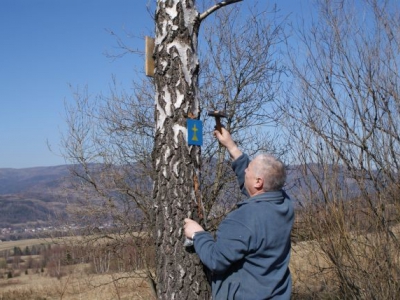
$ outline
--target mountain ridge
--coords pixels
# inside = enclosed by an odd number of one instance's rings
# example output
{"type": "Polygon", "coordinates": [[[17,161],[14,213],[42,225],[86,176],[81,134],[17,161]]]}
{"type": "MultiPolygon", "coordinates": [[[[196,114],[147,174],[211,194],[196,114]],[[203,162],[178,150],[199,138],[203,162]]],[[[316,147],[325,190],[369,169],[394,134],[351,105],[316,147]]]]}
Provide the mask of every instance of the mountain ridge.
{"type": "Polygon", "coordinates": [[[0,168],[0,205],[1,209],[0,220],[0,228],[11,228],[20,233],[39,224],[42,226],[50,226],[55,216],[59,216],[65,214],[66,202],[66,197],[76,196],[76,192],[73,188],[69,169],[70,165],[59,165],[57,166],[21,168],[0,168]]]}

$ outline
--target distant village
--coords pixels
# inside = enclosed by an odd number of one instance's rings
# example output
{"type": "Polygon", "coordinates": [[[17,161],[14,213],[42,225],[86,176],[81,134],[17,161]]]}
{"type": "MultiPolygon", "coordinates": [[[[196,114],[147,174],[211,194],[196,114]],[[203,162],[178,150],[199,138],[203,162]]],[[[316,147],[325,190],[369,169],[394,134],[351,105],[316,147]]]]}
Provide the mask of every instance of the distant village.
{"type": "MultiPolygon", "coordinates": [[[[10,228],[12,227],[5,228],[1,228],[0,231],[0,241],[17,240],[24,239],[28,238],[35,237],[39,234],[45,232],[50,232],[55,230],[55,228],[51,226],[46,227],[26,228],[23,229],[19,228],[10,228]]],[[[58,232],[61,229],[57,229],[58,232]]]]}
{"type": "Polygon", "coordinates": [[[67,228],[63,229],[64,228],[56,228],[52,226],[46,226],[48,227],[43,227],[21,228],[14,228],[10,227],[6,228],[1,228],[0,231],[0,242],[6,241],[10,241],[28,239],[42,237],[46,236],[53,232],[58,232],[67,231],[67,228]]]}
{"type": "MultiPolygon", "coordinates": [[[[56,227],[57,226],[49,226],[27,227],[23,228],[21,227],[11,228],[13,227],[4,228],[0,228],[0,242],[20,240],[38,238],[50,237],[50,236],[54,237],[67,236],[79,232],[83,227],[73,224],[72,225],[56,227]]],[[[99,230],[110,230],[115,227],[109,222],[108,222],[97,228],[99,230]]]]}

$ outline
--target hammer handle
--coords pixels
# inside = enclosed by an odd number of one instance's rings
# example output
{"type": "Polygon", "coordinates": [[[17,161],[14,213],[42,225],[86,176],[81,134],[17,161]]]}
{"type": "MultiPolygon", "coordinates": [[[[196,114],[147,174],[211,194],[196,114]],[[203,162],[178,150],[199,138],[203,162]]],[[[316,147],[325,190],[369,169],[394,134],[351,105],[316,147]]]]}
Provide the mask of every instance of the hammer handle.
{"type": "Polygon", "coordinates": [[[216,122],[216,128],[220,133],[221,135],[222,133],[222,129],[220,128],[222,128],[221,124],[220,117],[217,117],[215,118],[216,122]]]}

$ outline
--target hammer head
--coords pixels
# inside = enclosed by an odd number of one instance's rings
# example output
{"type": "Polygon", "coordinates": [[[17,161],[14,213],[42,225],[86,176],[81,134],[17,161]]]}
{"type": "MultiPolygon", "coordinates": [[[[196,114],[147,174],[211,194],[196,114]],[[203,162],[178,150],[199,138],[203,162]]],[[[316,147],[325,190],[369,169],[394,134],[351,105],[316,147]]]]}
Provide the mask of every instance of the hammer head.
{"type": "Polygon", "coordinates": [[[216,123],[216,128],[222,135],[222,126],[220,120],[220,118],[226,118],[226,114],[222,111],[217,110],[213,110],[208,112],[208,115],[211,116],[215,117],[216,123]]]}
{"type": "Polygon", "coordinates": [[[213,111],[208,111],[208,115],[211,116],[218,118],[226,118],[226,114],[222,111],[216,110],[211,110],[213,111]]]}

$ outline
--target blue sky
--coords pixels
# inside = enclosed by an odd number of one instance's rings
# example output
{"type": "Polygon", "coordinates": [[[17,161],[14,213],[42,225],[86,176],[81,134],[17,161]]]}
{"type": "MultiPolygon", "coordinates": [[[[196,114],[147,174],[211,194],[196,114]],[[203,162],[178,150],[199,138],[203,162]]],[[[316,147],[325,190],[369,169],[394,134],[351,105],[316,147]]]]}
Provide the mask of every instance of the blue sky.
{"type": "MultiPolygon", "coordinates": [[[[105,52],[115,51],[117,46],[116,40],[106,30],[112,30],[123,38],[127,36],[126,30],[138,38],[126,39],[131,47],[140,50],[144,50],[144,41],[139,38],[148,35],[154,36],[152,20],[146,9],[147,0],[0,0],[0,131],[0,168],[19,168],[60,165],[66,163],[60,155],[59,148],[61,133],[65,131],[65,113],[64,102],[73,100],[70,85],[74,88],[87,86],[90,94],[107,93],[112,76],[126,89],[130,88],[130,83],[134,78],[134,69],[144,68],[143,57],[136,55],[129,55],[113,61],[105,56],[105,52]],[[47,143],[51,145],[53,152],[49,150],[47,143]]],[[[286,9],[292,9],[300,2],[310,2],[307,0],[276,1],[286,9]]],[[[249,4],[253,0],[247,0],[243,2],[249,4]]]]}
{"type": "MultiPolygon", "coordinates": [[[[129,0],[0,0],[0,7],[0,136],[0,168],[19,168],[65,164],[64,159],[59,154],[60,133],[65,127],[65,115],[64,102],[72,99],[72,92],[69,85],[82,87],[87,86],[90,93],[96,94],[107,91],[113,74],[127,89],[133,77],[133,69],[141,67],[144,63],[139,55],[128,55],[121,59],[113,60],[105,56],[105,52],[116,52],[117,42],[107,31],[108,28],[123,37],[127,35],[126,31],[139,37],[152,32],[153,24],[146,8],[147,1],[129,0]],[[47,140],[53,149],[54,153],[48,150],[47,140]]],[[[139,38],[127,39],[130,46],[140,50],[144,49],[143,41],[139,38]]]]}

